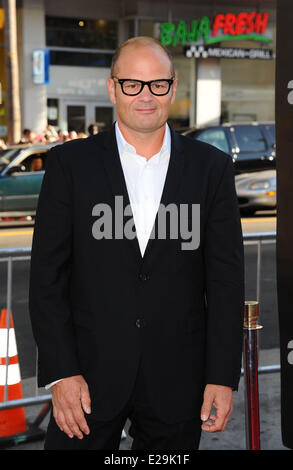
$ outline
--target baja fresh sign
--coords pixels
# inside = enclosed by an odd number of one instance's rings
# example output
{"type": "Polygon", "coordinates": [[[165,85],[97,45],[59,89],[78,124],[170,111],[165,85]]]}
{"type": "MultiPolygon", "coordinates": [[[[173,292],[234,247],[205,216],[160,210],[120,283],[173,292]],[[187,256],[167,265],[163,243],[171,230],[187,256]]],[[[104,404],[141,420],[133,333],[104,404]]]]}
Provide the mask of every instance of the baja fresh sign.
{"type": "Polygon", "coordinates": [[[218,14],[212,22],[207,16],[203,16],[200,20],[193,20],[189,25],[184,21],[179,21],[177,25],[170,22],[160,23],[160,40],[162,44],[166,46],[170,45],[174,46],[192,43],[202,42],[207,45],[225,41],[238,40],[249,40],[260,41],[266,43],[271,42],[271,38],[266,36],[266,32],[268,20],[268,12],[261,13],[253,12],[242,12],[236,15],[231,13],[223,14],[218,14]]]}

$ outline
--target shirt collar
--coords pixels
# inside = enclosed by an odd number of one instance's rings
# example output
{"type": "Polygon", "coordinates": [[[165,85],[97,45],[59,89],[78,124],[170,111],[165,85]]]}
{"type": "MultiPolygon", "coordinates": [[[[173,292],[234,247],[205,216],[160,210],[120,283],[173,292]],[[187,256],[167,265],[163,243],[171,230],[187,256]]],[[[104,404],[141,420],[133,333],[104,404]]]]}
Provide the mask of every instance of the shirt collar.
{"type": "MultiPolygon", "coordinates": [[[[127,142],[123,136],[120,129],[117,120],[115,123],[115,130],[118,149],[119,154],[121,159],[125,151],[134,155],[139,156],[136,152],[135,147],[127,142]]],[[[165,132],[162,146],[160,150],[156,156],[159,156],[153,160],[153,163],[157,162],[159,164],[162,158],[166,156],[170,157],[171,149],[171,136],[170,129],[167,123],[165,125],[165,132]]],[[[154,158],[152,157],[149,161],[150,161],[154,158]]]]}

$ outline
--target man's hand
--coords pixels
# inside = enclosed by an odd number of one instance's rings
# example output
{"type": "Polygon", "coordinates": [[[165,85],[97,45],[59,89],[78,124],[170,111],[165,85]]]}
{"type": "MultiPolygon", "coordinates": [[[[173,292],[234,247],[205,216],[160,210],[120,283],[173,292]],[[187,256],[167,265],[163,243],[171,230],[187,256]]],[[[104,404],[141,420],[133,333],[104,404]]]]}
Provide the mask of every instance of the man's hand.
{"type": "Polygon", "coordinates": [[[214,432],[224,431],[233,408],[233,396],[231,387],[223,386],[219,385],[207,384],[205,388],[204,395],[204,399],[203,404],[201,410],[202,430],[213,433],[214,432]],[[211,414],[212,405],[216,410],[216,415],[211,414]]]}
{"type": "Polygon", "coordinates": [[[80,439],[83,439],[83,433],[88,435],[90,431],[84,416],[84,412],[91,414],[91,402],[87,383],[81,375],[77,375],[63,379],[54,385],[53,384],[52,391],[53,415],[59,428],[67,434],[72,439],[74,435],[80,439]]]}

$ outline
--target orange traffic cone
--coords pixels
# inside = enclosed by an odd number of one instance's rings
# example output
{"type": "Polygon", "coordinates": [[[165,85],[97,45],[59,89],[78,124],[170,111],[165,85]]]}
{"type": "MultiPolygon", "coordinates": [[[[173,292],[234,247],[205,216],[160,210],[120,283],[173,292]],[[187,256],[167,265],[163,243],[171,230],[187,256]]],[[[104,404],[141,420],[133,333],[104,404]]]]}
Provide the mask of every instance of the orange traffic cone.
{"type": "MultiPolygon", "coordinates": [[[[2,309],[0,317],[0,402],[4,402],[5,385],[7,379],[7,400],[14,400],[23,398],[21,379],[18,358],[13,319],[11,312],[9,330],[8,329],[8,317],[6,309],[2,309]],[[10,342],[8,344],[8,367],[6,363],[7,347],[7,335],[10,342]]],[[[0,438],[4,436],[9,436],[26,431],[27,427],[24,407],[19,407],[0,411],[0,438]]]]}

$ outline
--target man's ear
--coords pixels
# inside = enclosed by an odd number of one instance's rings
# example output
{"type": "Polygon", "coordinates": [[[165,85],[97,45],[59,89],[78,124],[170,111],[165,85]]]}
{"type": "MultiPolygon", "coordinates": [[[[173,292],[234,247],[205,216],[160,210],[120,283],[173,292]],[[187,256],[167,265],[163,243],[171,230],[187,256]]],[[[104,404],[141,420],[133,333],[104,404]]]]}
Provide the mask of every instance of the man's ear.
{"type": "Polygon", "coordinates": [[[178,82],[177,78],[175,78],[172,85],[172,93],[171,104],[173,104],[175,100],[177,87],[178,82]]]}
{"type": "Polygon", "coordinates": [[[115,87],[114,81],[110,76],[107,80],[107,87],[110,100],[113,104],[116,104],[115,87]]]}

